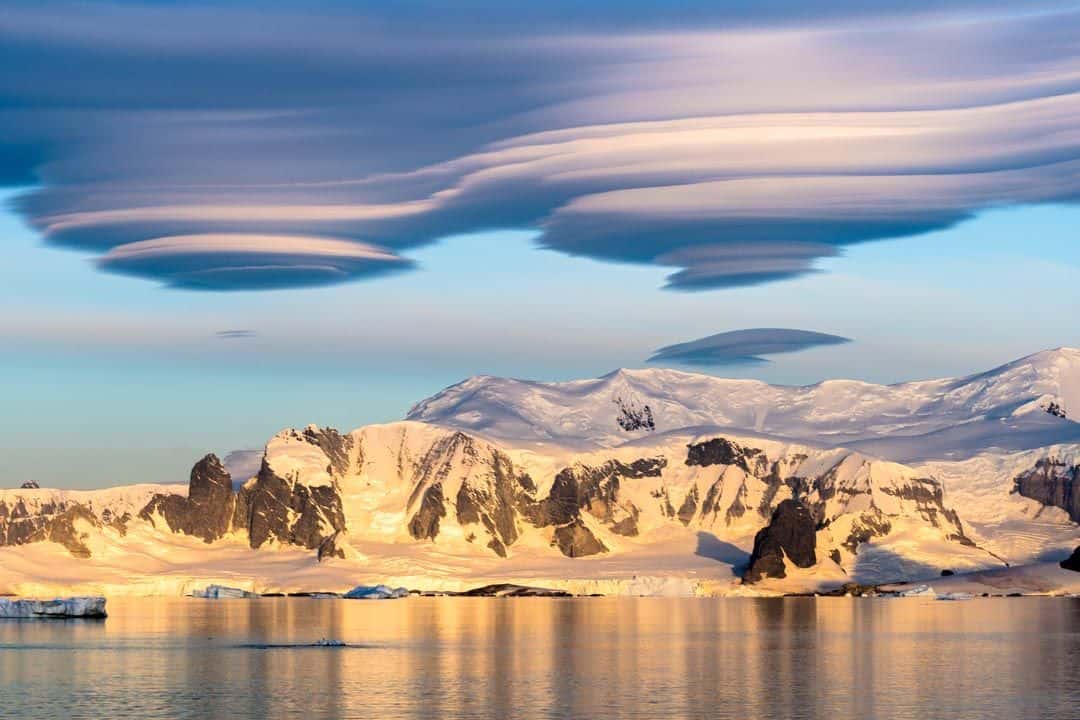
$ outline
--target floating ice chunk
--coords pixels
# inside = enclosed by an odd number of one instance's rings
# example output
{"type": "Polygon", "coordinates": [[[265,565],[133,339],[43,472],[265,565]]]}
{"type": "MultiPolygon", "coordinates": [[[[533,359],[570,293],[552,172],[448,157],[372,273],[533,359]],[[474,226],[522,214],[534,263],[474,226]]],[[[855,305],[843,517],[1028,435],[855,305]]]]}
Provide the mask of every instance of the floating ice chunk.
{"type": "Polygon", "coordinates": [[[106,618],[105,597],[70,597],[48,600],[26,599],[14,600],[0,597],[0,618],[106,618]]]}
{"type": "Polygon", "coordinates": [[[891,594],[895,597],[936,597],[936,592],[929,586],[924,584],[920,584],[904,590],[891,594]]]}
{"type": "Polygon", "coordinates": [[[214,584],[208,586],[203,590],[196,589],[191,592],[191,597],[210,599],[225,599],[256,598],[260,596],[256,593],[241,589],[223,586],[214,584]]]}
{"type": "Polygon", "coordinates": [[[407,597],[410,593],[405,587],[391,588],[386,585],[379,584],[374,586],[358,586],[347,592],[344,597],[348,599],[390,599],[407,597]]]}
{"type": "Polygon", "coordinates": [[[313,643],[313,646],[320,647],[345,647],[347,646],[345,642],[340,640],[330,639],[323,638],[313,643]]]}

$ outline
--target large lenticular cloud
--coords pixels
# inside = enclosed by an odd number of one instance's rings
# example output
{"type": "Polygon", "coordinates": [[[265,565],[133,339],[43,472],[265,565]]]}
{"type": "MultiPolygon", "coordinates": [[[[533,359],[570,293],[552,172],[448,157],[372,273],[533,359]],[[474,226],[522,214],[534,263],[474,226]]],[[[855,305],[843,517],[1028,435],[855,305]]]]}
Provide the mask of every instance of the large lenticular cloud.
{"type": "Polygon", "coordinates": [[[469,5],[472,21],[448,21],[435,5],[412,12],[326,10],[301,15],[236,7],[217,12],[195,7],[20,5],[0,17],[0,64],[21,69],[0,78],[0,184],[38,183],[18,207],[51,244],[99,252],[99,267],[188,289],[251,290],[355,281],[412,266],[402,253],[451,234],[490,228],[536,228],[541,246],[572,255],[670,268],[669,287],[692,290],[762,283],[814,271],[816,262],[850,244],[940,230],[989,207],[1080,200],[1080,15],[1055,3],[1010,16],[1002,3],[965,3],[963,13],[922,14],[911,3],[881,4],[878,16],[844,3],[823,3],[817,25],[798,27],[800,5],[779,3],[738,15],[691,3],[683,17],[601,4],[563,14],[469,5]],[[979,5],[998,8],[991,19],[975,19],[979,5]]]}

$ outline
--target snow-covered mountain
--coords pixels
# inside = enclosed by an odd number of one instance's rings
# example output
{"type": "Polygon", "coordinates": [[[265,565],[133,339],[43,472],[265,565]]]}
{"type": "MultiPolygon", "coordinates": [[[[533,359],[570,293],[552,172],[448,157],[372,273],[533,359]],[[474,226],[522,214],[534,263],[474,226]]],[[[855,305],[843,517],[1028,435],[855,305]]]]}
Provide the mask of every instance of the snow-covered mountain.
{"type": "Polygon", "coordinates": [[[510,442],[537,441],[579,447],[584,445],[615,446],[648,434],[696,428],[809,442],[819,446],[859,448],[881,457],[902,461],[969,457],[989,449],[1022,450],[1065,442],[1080,442],[1080,409],[1080,349],[1065,348],[1038,353],[987,372],[966,377],[881,385],[849,380],[831,380],[804,387],[776,386],[753,380],[733,380],[667,369],[619,370],[595,380],[547,383],[482,376],[461,382],[412,407],[409,420],[445,425],[510,442]],[[623,420],[647,413],[651,422],[629,423],[623,420]]]}
{"type": "Polygon", "coordinates": [[[737,577],[751,561],[761,587],[815,587],[848,581],[882,582],[1065,557],[1080,540],[1080,424],[1080,351],[1058,350],[1032,356],[977,376],[885,386],[838,380],[795,389],[663,370],[622,371],[594,380],[555,384],[475,377],[416,405],[406,421],[363,427],[348,433],[315,427],[283,431],[270,439],[251,478],[235,478],[212,454],[197,462],[185,486],[139,486],[80,492],[27,488],[0,491],[0,581],[21,593],[62,586],[118,592],[178,592],[212,582],[264,589],[305,590],[345,587],[368,578],[414,587],[455,589],[474,583],[509,580],[603,592],[744,592],[737,577]],[[797,558],[775,539],[794,532],[803,551],[797,558]]]}

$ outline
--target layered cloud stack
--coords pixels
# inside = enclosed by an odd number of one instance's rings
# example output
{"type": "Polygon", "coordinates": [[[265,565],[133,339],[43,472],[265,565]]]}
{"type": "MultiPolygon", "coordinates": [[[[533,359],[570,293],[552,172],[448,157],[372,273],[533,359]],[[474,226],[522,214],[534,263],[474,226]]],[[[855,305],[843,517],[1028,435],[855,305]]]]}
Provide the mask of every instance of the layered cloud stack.
{"type": "Polygon", "coordinates": [[[625,13],[621,4],[539,10],[497,4],[453,11],[421,2],[415,13],[395,6],[301,13],[259,7],[257,24],[243,8],[216,11],[180,6],[116,5],[105,22],[90,13],[54,18],[59,10],[49,2],[9,7],[0,23],[0,62],[21,69],[0,79],[0,182],[39,185],[19,201],[19,210],[55,245],[94,251],[101,268],[194,289],[259,289],[342,282],[412,267],[404,253],[448,235],[489,228],[535,228],[539,244],[567,254],[672,267],[669,284],[682,290],[744,285],[800,275],[849,244],[943,229],[985,208],[1016,204],[1074,202],[1080,194],[1078,56],[1074,43],[1080,15],[1051,2],[1040,12],[1011,12],[1001,3],[972,1],[944,14],[934,3],[878,4],[862,11],[847,3],[799,24],[804,5],[785,2],[742,12],[723,5],[625,13]],[[153,67],[153,73],[123,73],[129,67],[153,67]],[[504,31],[488,32],[493,16],[504,31]]]}

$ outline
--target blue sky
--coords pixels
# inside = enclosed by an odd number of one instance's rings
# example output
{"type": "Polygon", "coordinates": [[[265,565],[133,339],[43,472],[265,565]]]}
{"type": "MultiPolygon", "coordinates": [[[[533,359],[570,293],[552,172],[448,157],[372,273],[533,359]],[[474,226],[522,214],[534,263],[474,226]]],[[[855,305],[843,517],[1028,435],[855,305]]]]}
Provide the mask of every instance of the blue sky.
{"type": "Polygon", "coordinates": [[[27,479],[68,487],[182,479],[202,452],[256,447],[279,428],[312,422],[346,428],[400,418],[412,403],[473,373],[563,380],[643,365],[657,348],[728,331],[785,327],[839,335],[853,342],[771,356],[768,363],[725,365],[703,371],[793,385],[844,376],[883,382],[975,372],[1047,347],[1078,345],[1080,188],[1080,59],[1075,42],[1080,16],[1071,2],[1046,2],[1017,13],[1006,2],[822,4],[811,23],[799,3],[697,4],[682,14],[607,3],[558,13],[472,3],[450,22],[435,3],[365,9],[330,3],[308,13],[277,3],[254,24],[251,5],[14,3],[0,23],[0,62],[25,69],[0,79],[0,230],[4,259],[0,266],[0,369],[6,413],[0,414],[0,471],[11,485],[27,479]]]}

